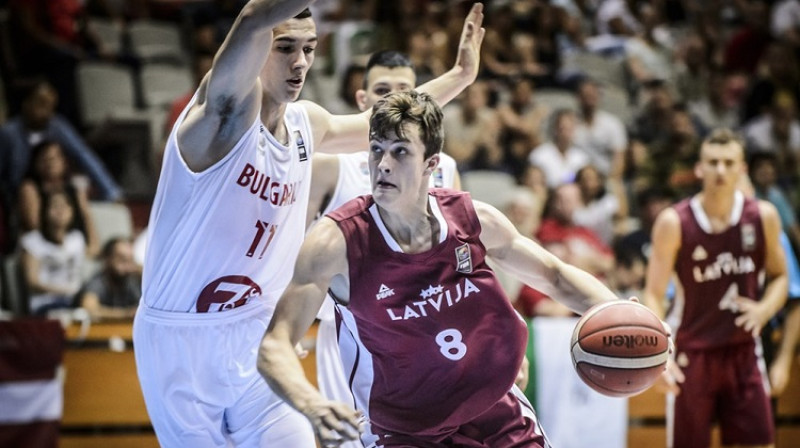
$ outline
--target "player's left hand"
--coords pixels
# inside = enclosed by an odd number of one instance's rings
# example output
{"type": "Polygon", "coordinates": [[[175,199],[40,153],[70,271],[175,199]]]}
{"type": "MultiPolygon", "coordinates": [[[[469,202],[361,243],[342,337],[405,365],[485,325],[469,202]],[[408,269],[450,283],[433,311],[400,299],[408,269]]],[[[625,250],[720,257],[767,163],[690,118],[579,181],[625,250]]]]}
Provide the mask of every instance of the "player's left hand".
{"type": "Polygon", "coordinates": [[[755,301],[746,297],[738,296],[734,301],[738,309],[739,313],[734,322],[737,326],[750,333],[755,337],[759,335],[763,327],[767,322],[771,316],[766,315],[761,305],[761,302],[755,301]]]}
{"type": "Polygon", "coordinates": [[[472,7],[464,23],[460,40],[455,66],[462,69],[462,76],[466,77],[470,83],[476,79],[479,69],[481,45],[485,34],[485,30],[482,26],[484,16],[482,3],[475,3],[472,7]]]}

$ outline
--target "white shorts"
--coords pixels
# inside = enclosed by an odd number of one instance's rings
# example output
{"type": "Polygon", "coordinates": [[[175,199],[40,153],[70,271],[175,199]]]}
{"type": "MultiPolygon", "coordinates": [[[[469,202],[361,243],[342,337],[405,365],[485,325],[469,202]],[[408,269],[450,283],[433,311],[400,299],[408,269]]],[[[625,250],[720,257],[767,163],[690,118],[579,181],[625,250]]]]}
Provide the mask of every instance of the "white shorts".
{"type": "MultiPolygon", "coordinates": [[[[336,325],[335,319],[322,318],[319,322],[316,345],[316,358],[318,387],[323,396],[329,400],[345,403],[351,407],[355,406],[354,399],[349,387],[349,382],[344,373],[338,345],[336,325]]],[[[352,441],[340,444],[340,448],[362,448],[363,446],[360,442],[352,441]]],[[[331,298],[325,298],[327,303],[331,298]]]]}
{"type": "Polygon", "coordinates": [[[218,313],[179,313],[154,310],[141,304],[134,321],[133,336],[137,370],[148,413],[162,447],[265,447],[288,448],[315,447],[315,438],[308,420],[285,403],[268,387],[255,367],[259,343],[268,325],[273,310],[260,300],[239,308],[218,313]]]}

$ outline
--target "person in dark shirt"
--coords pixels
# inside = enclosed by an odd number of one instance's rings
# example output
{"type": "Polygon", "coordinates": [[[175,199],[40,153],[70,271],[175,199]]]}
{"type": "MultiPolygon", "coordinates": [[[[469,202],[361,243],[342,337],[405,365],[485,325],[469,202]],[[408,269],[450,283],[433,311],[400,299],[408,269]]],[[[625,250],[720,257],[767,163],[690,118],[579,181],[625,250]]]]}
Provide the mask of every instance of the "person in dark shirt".
{"type": "Polygon", "coordinates": [[[128,238],[117,237],[110,240],[104,245],[102,253],[103,259],[103,267],[84,286],[79,297],[79,304],[88,311],[93,321],[109,319],[133,319],[141,294],[141,267],[136,264],[133,257],[132,241],[128,238]]]}

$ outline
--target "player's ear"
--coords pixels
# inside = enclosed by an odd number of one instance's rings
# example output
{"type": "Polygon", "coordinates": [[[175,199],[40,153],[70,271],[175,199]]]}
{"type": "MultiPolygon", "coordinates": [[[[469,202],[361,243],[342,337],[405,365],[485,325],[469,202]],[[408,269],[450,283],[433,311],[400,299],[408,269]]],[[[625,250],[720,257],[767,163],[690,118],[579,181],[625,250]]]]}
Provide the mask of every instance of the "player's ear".
{"type": "Polygon", "coordinates": [[[367,92],[363,89],[358,89],[355,94],[356,103],[360,111],[364,111],[368,109],[367,102],[367,92]]]}
{"type": "Polygon", "coordinates": [[[694,167],[694,173],[697,179],[702,179],[703,177],[702,171],[701,162],[697,162],[694,167]]]}
{"type": "Polygon", "coordinates": [[[437,167],[439,163],[440,159],[440,155],[437,153],[427,159],[426,162],[425,174],[430,175],[437,167]]]}

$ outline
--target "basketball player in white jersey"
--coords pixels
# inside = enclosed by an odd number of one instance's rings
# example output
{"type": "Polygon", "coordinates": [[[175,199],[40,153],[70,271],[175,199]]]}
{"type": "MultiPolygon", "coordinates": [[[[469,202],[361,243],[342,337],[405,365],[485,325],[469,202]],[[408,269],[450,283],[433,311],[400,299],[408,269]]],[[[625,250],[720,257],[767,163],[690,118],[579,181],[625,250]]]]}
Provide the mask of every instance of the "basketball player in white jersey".
{"type": "MultiPolygon", "coordinates": [[[[368,165],[369,152],[363,151],[349,154],[329,154],[315,153],[312,164],[314,175],[311,187],[307,221],[312,222],[317,216],[324,216],[355,197],[372,193],[368,165]]],[[[333,301],[327,296],[318,316],[319,322],[316,345],[317,382],[323,395],[330,400],[348,403],[352,403],[353,399],[340,359],[333,301]]],[[[363,89],[356,91],[356,101],[360,110],[364,111],[369,109],[386,94],[414,89],[417,80],[413,65],[406,55],[395,51],[382,51],[372,55],[367,63],[363,89]]],[[[430,187],[441,187],[460,189],[460,180],[455,160],[441,152],[440,164],[430,177],[430,187]]],[[[363,446],[356,442],[341,443],[340,448],[355,448],[363,446]]]]}
{"type": "MultiPolygon", "coordinates": [[[[314,22],[305,8],[310,0],[251,0],[241,11],[195,95],[174,126],[167,143],[160,180],[149,223],[151,233],[146,252],[142,299],[133,328],[137,368],[148,412],[162,447],[221,447],[225,446],[314,447],[313,434],[306,420],[283,403],[260,379],[255,367],[258,342],[271,317],[277,299],[288,283],[303,235],[310,184],[311,158],[316,150],[358,149],[366,146],[370,112],[348,116],[334,116],[312,102],[296,102],[313,58],[317,40],[314,22]]],[[[443,103],[458,95],[477,75],[481,40],[482,5],[477,4],[467,16],[454,69],[422,87],[443,103]]]]}

